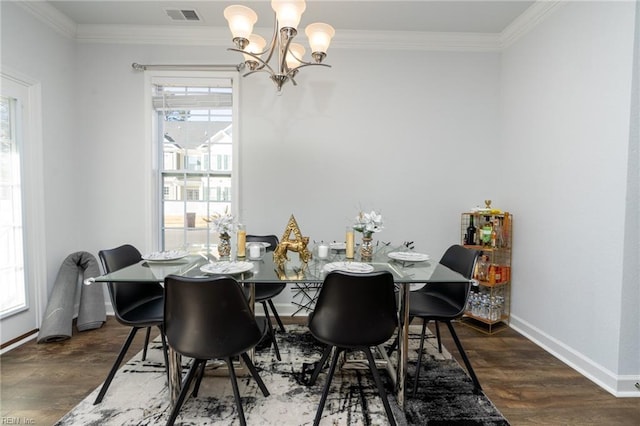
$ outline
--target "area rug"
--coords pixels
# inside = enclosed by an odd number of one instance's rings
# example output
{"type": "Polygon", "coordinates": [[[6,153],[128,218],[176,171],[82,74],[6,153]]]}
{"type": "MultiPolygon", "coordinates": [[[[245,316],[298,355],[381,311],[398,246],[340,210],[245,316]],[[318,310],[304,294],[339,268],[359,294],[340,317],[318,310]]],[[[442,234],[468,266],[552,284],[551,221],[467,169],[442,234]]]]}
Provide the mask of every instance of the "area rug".
{"type": "MultiPolygon", "coordinates": [[[[255,364],[270,393],[269,397],[264,397],[251,377],[238,378],[246,420],[249,425],[312,425],[327,374],[321,374],[313,387],[306,384],[322,352],[322,346],[315,341],[304,326],[287,326],[287,333],[279,333],[277,337],[282,360],[277,361],[273,352],[267,344],[256,352],[255,364]]],[[[442,354],[438,352],[433,336],[425,344],[426,348],[417,397],[407,395],[405,411],[400,410],[386,373],[381,373],[396,420],[399,425],[509,425],[507,421],[483,393],[474,393],[472,383],[464,371],[444,348],[442,354]]],[[[170,412],[168,391],[160,344],[156,342],[150,346],[146,361],[141,361],[141,353],[132,358],[116,375],[103,401],[97,405],[92,405],[100,388],[95,390],[59,421],[56,425],[154,425],[165,424],[170,412]]],[[[336,371],[321,421],[321,425],[388,425],[387,417],[365,361],[361,368],[343,368],[336,371]]],[[[216,364],[210,361],[197,397],[188,396],[175,424],[190,425],[233,425],[239,423],[229,378],[215,374],[216,364]]],[[[419,332],[419,327],[410,333],[410,360],[417,359],[419,332]]],[[[407,383],[412,387],[416,363],[409,361],[407,383]]],[[[184,358],[184,372],[190,360],[184,358]]]]}

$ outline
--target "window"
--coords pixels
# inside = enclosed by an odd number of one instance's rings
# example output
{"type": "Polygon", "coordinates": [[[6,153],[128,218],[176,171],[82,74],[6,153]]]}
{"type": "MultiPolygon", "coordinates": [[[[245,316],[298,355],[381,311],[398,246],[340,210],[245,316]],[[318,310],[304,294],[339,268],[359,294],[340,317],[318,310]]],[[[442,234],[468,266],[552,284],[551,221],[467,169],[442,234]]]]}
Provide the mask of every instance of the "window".
{"type": "Polygon", "coordinates": [[[17,100],[9,97],[0,97],[0,260],[0,281],[2,285],[3,296],[0,303],[0,316],[8,315],[24,308],[27,304],[23,260],[22,195],[21,184],[20,157],[16,132],[16,109],[17,100]]]}
{"type": "Polygon", "coordinates": [[[206,219],[216,212],[233,211],[234,194],[233,177],[233,88],[231,78],[166,78],[158,77],[153,80],[153,104],[157,120],[159,170],[160,206],[160,248],[164,250],[197,245],[206,246],[217,243],[217,235],[211,233],[206,219]]]}

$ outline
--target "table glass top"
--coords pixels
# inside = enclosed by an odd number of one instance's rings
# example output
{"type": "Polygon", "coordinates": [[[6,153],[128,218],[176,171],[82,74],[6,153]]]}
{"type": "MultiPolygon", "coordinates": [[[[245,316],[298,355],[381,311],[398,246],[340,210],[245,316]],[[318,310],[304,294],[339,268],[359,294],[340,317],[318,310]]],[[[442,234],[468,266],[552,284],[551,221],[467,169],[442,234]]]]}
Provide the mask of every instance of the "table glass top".
{"type": "MultiPolygon", "coordinates": [[[[398,253],[402,248],[382,244],[376,248],[373,258],[370,262],[362,262],[357,255],[355,260],[346,259],[343,250],[331,250],[327,259],[318,259],[316,255],[306,265],[301,263],[296,253],[288,253],[289,260],[285,265],[284,270],[279,270],[273,262],[273,253],[268,251],[262,260],[239,260],[251,263],[251,270],[231,275],[240,282],[249,283],[284,281],[289,282],[322,283],[327,273],[327,265],[336,262],[350,262],[365,263],[373,267],[373,271],[390,271],[397,283],[415,283],[461,281],[468,281],[460,274],[440,264],[436,260],[416,261],[403,261],[390,258],[388,253],[398,253]]],[[[189,277],[205,277],[214,275],[202,271],[201,267],[210,263],[229,261],[229,259],[220,259],[201,251],[175,261],[155,262],[143,261],[117,271],[94,278],[94,282],[163,282],[167,275],[172,274],[189,277]]]]}

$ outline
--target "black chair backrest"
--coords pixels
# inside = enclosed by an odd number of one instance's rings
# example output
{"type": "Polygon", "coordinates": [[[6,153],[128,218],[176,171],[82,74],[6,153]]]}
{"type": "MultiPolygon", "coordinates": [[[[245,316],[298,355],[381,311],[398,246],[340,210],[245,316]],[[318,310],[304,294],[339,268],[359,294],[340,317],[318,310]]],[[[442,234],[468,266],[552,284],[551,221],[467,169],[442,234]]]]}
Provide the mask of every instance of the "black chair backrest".
{"type": "Polygon", "coordinates": [[[267,252],[275,250],[279,242],[278,236],[274,235],[247,235],[246,238],[247,243],[252,242],[263,242],[270,243],[270,246],[266,248],[267,252]]]}
{"type": "MultiPolygon", "coordinates": [[[[116,316],[120,317],[145,302],[163,296],[163,287],[158,283],[116,282],[109,282],[108,287],[114,311],[116,316]]],[[[110,273],[131,265],[135,264],[142,260],[142,255],[133,245],[126,244],[115,248],[99,251],[99,257],[103,268],[106,273],[110,273]]]]}
{"type": "Polygon", "coordinates": [[[460,245],[451,245],[443,255],[439,263],[461,274],[467,279],[471,279],[479,253],[477,250],[466,248],[460,245]]]}
{"type": "MultiPolygon", "coordinates": [[[[472,278],[476,262],[480,253],[478,250],[471,249],[458,245],[452,245],[444,253],[439,263],[459,273],[469,280],[472,278]]],[[[439,283],[430,283],[422,289],[427,292],[437,292],[440,297],[448,300],[454,305],[458,306],[460,310],[458,315],[462,315],[468,298],[471,287],[470,281],[465,282],[439,283]]]]}
{"type": "Polygon", "coordinates": [[[203,359],[224,358],[241,354],[255,345],[261,339],[262,334],[241,288],[237,281],[230,277],[190,278],[170,275],[165,278],[164,330],[169,345],[181,354],[194,358],[203,359]]]}
{"type": "Polygon", "coordinates": [[[397,316],[393,275],[387,271],[364,274],[356,274],[340,271],[335,271],[327,274],[314,309],[309,320],[309,328],[317,339],[325,343],[348,348],[378,345],[388,340],[393,334],[398,323],[397,316]]]}

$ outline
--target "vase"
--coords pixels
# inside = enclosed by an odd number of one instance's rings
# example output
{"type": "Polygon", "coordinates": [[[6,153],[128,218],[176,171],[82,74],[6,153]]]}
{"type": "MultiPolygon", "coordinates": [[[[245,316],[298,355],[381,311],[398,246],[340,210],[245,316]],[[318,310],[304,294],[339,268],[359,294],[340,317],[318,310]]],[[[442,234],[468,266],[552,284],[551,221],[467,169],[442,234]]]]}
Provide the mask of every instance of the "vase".
{"type": "Polygon", "coordinates": [[[224,234],[220,234],[220,241],[218,245],[218,253],[220,257],[226,257],[230,256],[231,250],[230,235],[226,233],[222,233],[224,234]]]}
{"type": "Polygon", "coordinates": [[[363,234],[362,241],[361,249],[360,250],[361,260],[366,261],[371,261],[373,256],[373,247],[372,238],[371,234],[363,234]]]}

